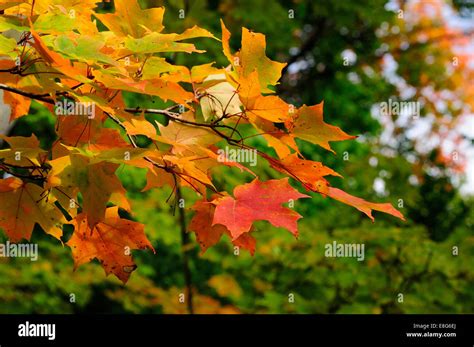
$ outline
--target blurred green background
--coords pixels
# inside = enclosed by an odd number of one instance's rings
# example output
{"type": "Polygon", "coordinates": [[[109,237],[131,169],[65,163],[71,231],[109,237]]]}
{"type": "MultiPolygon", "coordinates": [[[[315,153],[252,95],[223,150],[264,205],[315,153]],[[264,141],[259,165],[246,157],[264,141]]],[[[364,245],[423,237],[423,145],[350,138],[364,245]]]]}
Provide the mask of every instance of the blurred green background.
{"type": "MultiPolygon", "coordinates": [[[[194,313],[474,313],[474,200],[469,193],[460,194],[468,166],[441,159],[442,143],[422,152],[418,146],[428,137],[414,138],[408,135],[417,124],[384,120],[374,115],[374,106],[389,99],[405,100],[408,87],[402,88],[383,70],[388,54],[397,62],[394,73],[414,89],[408,100],[420,100],[424,88],[430,87],[435,91],[463,89],[467,71],[451,72],[447,64],[453,56],[442,39],[414,42],[411,37],[418,31],[434,32],[446,25],[435,18],[424,18],[417,2],[371,0],[351,1],[258,0],[156,1],[141,1],[142,8],[165,5],[166,32],[179,32],[195,24],[209,29],[219,37],[221,17],[231,32],[234,51],[240,48],[241,26],[266,34],[268,56],[275,60],[290,63],[277,90],[284,99],[296,105],[324,103],[325,120],[360,138],[333,144],[336,155],[303,143],[299,143],[307,159],[322,161],[346,178],[330,180],[332,184],[370,201],[391,202],[408,218],[405,223],[375,212],[375,223],[355,209],[316,195],[297,203],[296,209],[305,217],[299,222],[300,236],[297,241],[286,231],[259,221],[253,234],[257,241],[256,255],[252,256],[245,251],[236,256],[228,238],[202,255],[191,233],[192,248],[187,249],[192,280],[194,313]],[[331,242],[365,244],[365,260],[360,262],[353,258],[325,258],[324,245],[331,242]],[[186,12],[183,20],[177,16],[182,8],[186,12]],[[383,139],[389,128],[389,141],[383,139]],[[453,255],[453,247],[458,247],[459,253],[453,255]]],[[[178,217],[166,201],[172,189],[139,193],[145,185],[145,173],[139,169],[122,167],[119,175],[132,200],[133,218],[146,224],[146,232],[158,253],[136,251],[134,255],[138,268],[125,286],[111,276],[106,278],[98,262],[84,265],[74,272],[70,250],[42,232],[35,232],[32,241],[39,243],[39,259],[35,262],[25,259],[0,259],[0,313],[188,313],[188,305],[179,302],[179,294],[184,293],[183,254],[178,217]]],[[[47,110],[33,102],[32,116],[19,119],[10,135],[28,135],[34,132],[46,146],[54,140],[54,120],[47,110]]],[[[469,94],[457,94],[447,107],[438,109],[435,102],[424,102],[420,118],[432,119],[448,128],[451,134],[460,136],[456,121],[466,109],[454,107],[454,101],[470,106],[469,94]]],[[[215,61],[218,67],[226,63],[219,44],[202,39],[196,45],[208,51],[204,54],[168,56],[174,63],[188,66],[215,61]]],[[[251,179],[237,170],[224,168],[214,176],[217,188],[231,191],[235,185],[247,182],[251,179]]],[[[468,2],[424,2],[451,13],[461,22],[473,14],[468,2]]],[[[161,107],[160,101],[130,94],[125,97],[130,105],[161,107]]],[[[280,176],[260,161],[256,171],[263,180],[280,176]]],[[[186,189],[183,193],[189,208],[197,197],[186,189]]],[[[100,3],[100,11],[113,11],[113,3],[100,3]]],[[[439,136],[438,127],[432,126],[430,135],[439,136]]],[[[192,218],[192,210],[186,209],[186,222],[192,218]]],[[[262,140],[254,139],[253,145],[266,145],[262,140]]],[[[462,138],[472,144],[472,139],[462,138]]]]}

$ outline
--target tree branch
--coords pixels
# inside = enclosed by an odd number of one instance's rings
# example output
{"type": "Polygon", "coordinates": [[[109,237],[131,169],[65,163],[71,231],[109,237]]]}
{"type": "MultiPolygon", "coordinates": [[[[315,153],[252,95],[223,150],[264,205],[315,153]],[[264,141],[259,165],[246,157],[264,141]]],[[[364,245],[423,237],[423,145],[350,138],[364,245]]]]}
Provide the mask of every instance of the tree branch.
{"type": "Polygon", "coordinates": [[[40,101],[51,104],[54,104],[54,100],[47,98],[48,95],[49,97],[49,94],[37,94],[26,92],[22,90],[8,86],[4,84],[0,84],[0,89],[20,95],[28,98],[40,101]]]}
{"type": "MultiPolygon", "coordinates": [[[[188,257],[190,243],[189,236],[187,232],[186,227],[185,213],[184,209],[178,206],[179,222],[181,234],[182,249],[183,259],[183,271],[186,289],[186,300],[188,312],[193,315],[194,311],[193,302],[192,279],[192,276],[189,264],[189,255],[188,257]]],[[[177,200],[178,198],[178,205],[182,199],[182,193],[178,184],[176,187],[177,200]]]]}

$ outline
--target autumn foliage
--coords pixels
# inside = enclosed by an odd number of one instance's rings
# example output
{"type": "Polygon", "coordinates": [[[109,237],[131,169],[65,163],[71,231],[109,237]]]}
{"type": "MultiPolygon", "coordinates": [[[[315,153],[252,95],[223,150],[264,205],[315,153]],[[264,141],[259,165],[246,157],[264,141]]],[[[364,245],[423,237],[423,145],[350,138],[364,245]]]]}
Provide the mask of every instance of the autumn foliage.
{"type": "Polygon", "coordinates": [[[301,217],[293,208],[295,202],[313,192],[354,207],[372,219],[373,210],[405,219],[391,204],[367,202],[330,185],[325,176],[341,176],[323,163],[305,159],[298,148],[297,139],[322,147],[332,156],[331,142],[355,139],[337,127],[327,124],[323,118],[323,104],[297,107],[282,100],[274,91],[285,65],[267,58],[265,36],[242,28],[241,50],[233,52],[229,44],[231,34],[223,23],[221,38],[196,25],[181,33],[164,33],[162,22],[165,8],[141,9],[136,1],[116,0],[114,14],[94,13],[95,1],[30,0],[21,2],[1,1],[0,31],[13,30],[18,34],[16,38],[0,35],[0,84],[5,102],[11,106],[10,122],[27,115],[32,100],[48,107],[56,118],[57,139],[50,148],[42,149],[37,137],[2,137],[10,147],[0,151],[0,168],[4,178],[0,180],[0,226],[12,241],[29,240],[36,223],[48,234],[65,242],[71,249],[76,267],[97,258],[108,274],[112,273],[125,283],[135,268],[130,249],[154,249],[147,238],[142,224],[121,217],[120,210],[133,213],[124,188],[116,173],[121,164],[148,170],[146,190],[170,186],[174,192],[185,187],[192,190],[202,198],[191,207],[194,216],[187,229],[194,233],[203,251],[217,243],[225,233],[233,244],[254,253],[256,241],[251,233],[255,221],[266,221],[298,236],[297,222],[301,217]],[[214,168],[224,165],[252,174],[252,167],[232,160],[223,160],[218,150],[225,147],[255,152],[260,160],[266,161],[280,179],[262,180],[257,177],[230,192],[218,191],[213,182],[214,168]],[[218,67],[211,63],[190,67],[175,65],[162,55],[170,53],[182,54],[203,53],[191,40],[201,38],[220,41],[229,66],[218,67]],[[123,92],[147,95],[171,102],[171,106],[164,109],[147,109],[139,105],[125,106],[123,92]],[[267,151],[252,147],[239,129],[250,127],[266,141],[267,151]],[[63,227],[67,223],[75,228],[69,240],[63,239],[63,227]],[[151,121],[146,115],[162,115],[164,122],[151,121]],[[138,137],[146,137],[151,145],[139,146],[138,137]],[[104,25],[107,30],[98,30],[98,20],[104,25]],[[83,105],[82,110],[68,105],[83,105]],[[300,186],[301,193],[289,183],[300,186]]]}

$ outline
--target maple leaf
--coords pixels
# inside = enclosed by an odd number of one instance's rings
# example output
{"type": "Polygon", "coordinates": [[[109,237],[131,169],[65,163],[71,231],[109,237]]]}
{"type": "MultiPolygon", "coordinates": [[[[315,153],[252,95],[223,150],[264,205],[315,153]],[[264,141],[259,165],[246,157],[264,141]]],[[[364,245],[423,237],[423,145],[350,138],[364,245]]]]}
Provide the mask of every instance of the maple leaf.
{"type": "Polygon", "coordinates": [[[229,43],[231,35],[230,31],[227,29],[224,23],[221,18],[220,23],[221,23],[222,37],[222,43],[224,55],[225,55],[231,64],[234,64],[234,58],[231,52],[229,43]]]}
{"type": "Polygon", "coordinates": [[[256,179],[250,183],[239,186],[234,189],[234,194],[235,198],[228,196],[214,200],[213,202],[216,206],[213,222],[213,225],[220,224],[225,225],[230,232],[233,239],[236,239],[244,233],[249,231],[254,221],[261,220],[265,220],[277,227],[282,227],[288,229],[293,235],[298,236],[297,221],[302,217],[298,213],[281,205],[285,203],[310,196],[300,193],[289,185],[288,178],[278,180],[271,180],[263,182],[256,179]]]}
{"type": "Polygon", "coordinates": [[[208,165],[202,165],[203,158],[195,156],[189,156],[165,154],[158,156],[156,154],[152,154],[148,157],[162,167],[151,167],[147,172],[147,183],[143,191],[146,191],[150,189],[167,185],[173,188],[173,189],[178,185],[189,187],[203,196],[206,192],[206,186],[214,187],[208,173],[208,165]]]}
{"type": "MultiPolygon", "coordinates": [[[[189,144],[185,144],[186,140],[179,144],[170,140],[169,144],[174,144],[171,151],[177,155],[162,154],[159,158],[156,153],[150,153],[149,157],[155,162],[174,171],[172,173],[161,168],[153,167],[147,171],[147,184],[143,191],[153,188],[167,185],[174,188],[178,184],[192,189],[202,195],[206,195],[206,186],[210,187],[214,189],[211,178],[210,171],[218,165],[222,164],[226,166],[239,168],[241,172],[244,171],[256,176],[252,171],[239,163],[229,160],[222,160],[222,153],[218,154],[218,148],[212,145],[207,148],[203,147],[198,139],[191,139],[189,144]]],[[[164,138],[160,140],[169,143],[164,138]]]]}
{"type": "Polygon", "coordinates": [[[141,190],[144,192],[154,188],[159,188],[167,186],[174,188],[176,184],[175,177],[172,173],[169,173],[163,170],[155,168],[151,168],[153,169],[148,170],[146,174],[146,178],[147,182],[145,187],[141,190]]]}
{"type": "Polygon", "coordinates": [[[190,78],[189,82],[200,83],[207,79],[211,76],[221,75],[223,69],[219,69],[214,67],[214,63],[207,63],[209,64],[205,64],[194,66],[192,67],[190,73],[190,78]]]}
{"type": "Polygon", "coordinates": [[[91,151],[99,151],[114,148],[129,147],[130,145],[124,140],[116,129],[108,128],[103,128],[99,122],[88,118],[87,116],[77,116],[73,117],[67,116],[58,116],[58,123],[56,131],[60,140],[55,143],[58,148],[61,143],[65,145],[77,147],[81,145],[86,145],[91,151]]]}
{"type": "Polygon", "coordinates": [[[245,28],[242,28],[241,50],[234,57],[231,53],[229,43],[231,35],[221,19],[223,52],[230,62],[236,69],[240,77],[246,78],[256,70],[258,73],[259,89],[264,93],[271,93],[275,92],[267,87],[271,86],[275,86],[280,78],[282,70],[287,64],[273,61],[266,56],[266,40],[263,34],[252,32],[245,28]],[[237,64],[234,59],[238,58],[237,64]]]}
{"type": "Polygon", "coordinates": [[[334,153],[329,144],[330,141],[339,141],[357,138],[354,136],[348,135],[338,127],[330,125],[324,122],[323,117],[323,101],[322,103],[312,106],[303,105],[296,113],[294,118],[286,122],[286,126],[291,135],[318,145],[334,153]]]}
{"type": "Polygon", "coordinates": [[[11,7],[17,6],[21,4],[24,1],[18,1],[20,0],[15,1],[12,0],[8,1],[7,1],[0,3],[0,10],[5,10],[11,7]]]}
{"type": "Polygon", "coordinates": [[[204,119],[207,121],[214,118],[219,118],[225,115],[236,115],[240,113],[242,104],[238,96],[237,91],[233,85],[226,81],[224,74],[209,75],[205,80],[206,84],[213,81],[218,81],[218,82],[206,88],[204,96],[200,98],[200,104],[204,119]]]}
{"type": "MultiPolygon", "coordinates": [[[[176,122],[173,122],[166,126],[159,123],[157,125],[162,136],[169,141],[170,144],[173,145],[173,153],[180,153],[191,146],[200,145],[206,147],[221,141],[221,138],[208,128],[191,127],[188,125],[176,122]]],[[[180,119],[187,121],[195,121],[195,117],[193,111],[188,111],[181,114],[180,119]]]]}
{"type": "Polygon", "coordinates": [[[266,43],[265,36],[262,34],[252,32],[245,28],[242,28],[242,46],[240,52],[240,56],[242,69],[241,74],[245,77],[257,70],[258,72],[258,77],[262,91],[263,92],[274,92],[267,87],[276,85],[281,76],[281,71],[286,65],[286,63],[280,63],[269,59],[266,55],[266,43]]]}
{"type": "Polygon", "coordinates": [[[0,35],[0,56],[7,56],[13,59],[17,56],[17,53],[15,52],[17,43],[14,39],[5,37],[6,36],[0,35]]]}
{"type": "Polygon", "coordinates": [[[67,245],[71,248],[74,260],[74,266],[76,270],[80,265],[89,262],[95,258],[99,260],[107,275],[112,273],[118,277],[123,283],[127,282],[131,274],[137,267],[132,258],[131,250],[136,249],[150,249],[156,252],[144,232],[144,225],[130,220],[120,218],[118,211],[118,207],[112,207],[107,209],[104,220],[98,223],[89,223],[87,213],[80,213],[71,223],[74,227],[74,232],[67,245]]]}
{"type": "Polygon", "coordinates": [[[240,79],[239,96],[245,109],[247,117],[248,116],[260,117],[273,122],[284,122],[289,119],[289,112],[290,108],[288,104],[287,104],[277,96],[263,96],[260,92],[260,87],[257,70],[255,70],[246,77],[240,79]]]}
{"type": "MultiPolygon", "coordinates": [[[[231,237],[230,231],[223,225],[219,224],[213,225],[212,221],[213,221],[216,207],[213,203],[205,201],[197,201],[191,208],[196,212],[189,225],[189,230],[195,232],[197,240],[203,253],[209,248],[218,243],[224,233],[230,237],[231,237]]],[[[255,238],[248,233],[244,233],[231,241],[235,246],[246,249],[253,255],[255,251],[256,242],[255,238]]]]}
{"type": "Polygon", "coordinates": [[[366,201],[365,200],[351,195],[337,188],[328,187],[327,195],[330,197],[343,203],[354,207],[365,214],[373,221],[372,210],[383,212],[394,216],[400,219],[405,221],[404,215],[397,210],[389,203],[374,203],[366,201]]]}
{"type": "Polygon", "coordinates": [[[45,190],[39,186],[31,183],[26,183],[19,179],[14,177],[0,180],[0,219],[0,227],[3,228],[11,241],[17,242],[23,239],[30,240],[33,229],[36,223],[47,233],[58,239],[62,236],[62,230],[60,226],[67,221],[54,203],[55,200],[44,195],[45,190]]]}
{"type": "Polygon", "coordinates": [[[133,147],[121,148],[117,147],[112,149],[102,150],[97,151],[90,153],[86,152],[89,157],[89,164],[98,164],[102,162],[112,163],[116,164],[123,165],[123,164],[140,168],[150,169],[153,165],[151,162],[146,160],[147,156],[156,156],[161,155],[160,151],[154,149],[138,148],[133,147]]]}
{"type": "Polygon", "coordinates": [[[279,158],[284,158],[291,154],[291,148],[299,154],[299,150],[295,141],[295,138],[291,136],[286,132],[279,128],[272,122],[262,118],[258,118],[252,119],[251,117],[250,122],[254,128],[258,131],[267,142],[268,146],[272,147],[275,151],[279,158]]]}
{"type": "Polygon", "coordinates": [[[322,163],[304,159],[300,159],[296,153],[289,155],[280,161],[273,160],[269,160],[272,167],[285,174],[292,176],[303,184],[309,190],[321,192],[321,184],[327,184],[326,180],[322,177],[330,175],[341,177],[338,173],[322,164],[322,163]]]}
{"type": "Polygon", "coordinates": [[[116,34],[124,36],[130,35],[138,38],[143,36],[149,32],[161,32],[164,27],[162,23],[165,10],[164,7],[153,8],[144,10],[141,9],[137,0],[114,0],[115,9],[115,13],[111,14],[94,14],[107,27],[116,34]]]}
{"type": "Polygon", "coordinates": [[[4,91],[4,103],[10,105],[11,110],[10,117],[10,122],[20,117],[28,114],[30,107],[31,103],[31,99],[29,99],[20,95],[4,91]]]}
{"type": "Polygon", "coordinates": [[[4,140],[12,147],[9,149],[0,150],[0,157],[6,164],[17,166],[30,166],[32,165],[41,166],[39,161],[44,156],[46,152],[40,148],[40,143],[36,136],[33,134],[29,137],[22,137],[18,136],[10,137],[0,135],[0,138],[4,140]]]}
{"type": "Polygon", "coordinates": [[[189,177],[192,181],[196,181],[200,183],[208,186],[213,188],[213,184],[208,174],[208,170],[207,166],[203,166],[199,165],[199,157],[191,156],[183,156],[185,157],[177,156],[166,156],[162,159],[172,164],[178,171],[186,177],[189,177]]]}
{"type": "Polygon", "coordinates": [[[156,137],[156,129],[151,123],[147,121],[143,114],[142,116],[136,117],[129,117],[126,121],[122,122],[128,134],[133,135],[143,135],[148,137],[152,139],[156,137]]]}
{"type": "Polygon", "coordinates": [[[59,35],[54,41],[54,45],[55,51],[60,52],[65,57],[72,60],[72,59],[91,65],[100,63],[118,67],[120,64],[108,55],[101,53],[106,49],[105,42],[99,35],[93,36],[89,36],[82,34],[69,33],[68,35],[59,35]]]}
{"type": "Polygon", "coordinates": [[[96,79],[104,84],[108,88],[128,91],[142,94],[146,94],[158,96],[165,101],[172,100],[180,104],[187,104],[187,101],[193,99],[193,94],[187,91],[180,85],[178,83],[158,78],[146,80],[135,80],[129,77],[118,77],[97,71],[95,75],[96,79]]]}
{"type": "Polygon", "coordinates": [[[328,175],[342,177],[338,173],[318,162],[308,160],[300,159],[296,153],[278,161],[266,155],[266,158],[274,169],[290,176],[301,182],[306,189],[328,196],[343,203],[354,207],[364,213],[374,221],[371,211],[374,210],[390,214],[400,219],[405,220],[402,214],[389,203],[373,203],[351,195],[337,188],[330,187],[329,182],[323,177],[328,175]]]}
{"type": "Polygon", "coordinates": [[[213,34],[206,30],[195,25],[194,27],[186,29],[183,33],[179,34],[175,33],[163,34],[156,32],[152,32],[141,38],[137,38],[127,37],[125,40],[125,47],[135,53],[154,53],[171,52],[202,53],[206,51],[196,49],[195,45],[191,43],[184,43],[179,41],[202,37],[216,39],[213,34]]]}
{"type": "Polygon", "coordinates": [[[88,216],[87,220],[91,227],[104,219],[107,204],[110,200],[126,210],[130,210],[129,204],[125,196],[126,192],[115,174],[115,172],[120,165],[107,162],[91,163],[91,159],[82,155],[74,154],[56,159],[49,162],[52,167],[48,177],[48,183],[50,187],[59,187],[71,197],[76,196],[78,191],[82,193],[83,202],[82,209],[88,216]]]}
{"type": "Polygon", "coordinates": [[[63,57],[55,51],[49,49],[37,32],[33,28],[33,26],[30,19],[30,32],[34,40],[32,44],[43,60],[56,69],[70,78],[71,78],[84,83],[88,83],[89,81],[86,77],[82,76],[81,71],[73,66],[73,64],[67,59],[63,57]]]}

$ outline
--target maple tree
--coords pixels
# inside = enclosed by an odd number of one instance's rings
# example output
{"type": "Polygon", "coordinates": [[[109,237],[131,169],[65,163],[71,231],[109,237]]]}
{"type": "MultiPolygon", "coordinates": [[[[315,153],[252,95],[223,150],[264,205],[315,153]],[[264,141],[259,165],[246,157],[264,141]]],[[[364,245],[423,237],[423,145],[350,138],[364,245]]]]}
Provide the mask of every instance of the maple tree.
{"type": "Polygon", "coordinates": [[[294,202],[312,192],[353,206],[373,219],[372,210],[387,213],[403,220],[404,216],[389,203],[371,203],[331,186],[326,176],[341,176],[323,163],[305,159],[298,147],[298,141],[305,141],[333,152],[329,142],[355,139],[337,127],[323,121],[323,104],[295,107],[277,96],[274,91],[285,65],[267,58],[265,36],[242,28],[241,50],[232,53],[229,42],[231,34],[221,21],[222,35],[220,39],[205,29],[195,26],[179,33],[163,33],[164,8],[141,9],[137,1],[115,0],[115,13],[101,14],[94,11],[95,1],[30,0],[1,2],[0,32],[16,32],[15,38],[0,34],[0,87],[3,91],[5,102],[11,106],[10,122],[27,115],[32,100],[46,106],[55,115],[57,139],[50,148],[41,149],[37,137],[2,137],[10,147],[0,151],[0,168],[4,178],[0,180],[0,226],[12,241],[29,240],[35,224],[57,239],[63,241],[62,227],[67,224],[74,226],[72,237],[65,243],[71,248],[76,267],[97,257],[107,274],[112,273],[125,283],[136,267],[131,256],[131,249],[154,249],[146,237],[142,224],[121,217],[120,210],[134,212],[116,172],[122,164],[147,170],[146,190],[170,186],[177,198],[182,187],[193,190],[200,198],[192,208],[194,215],[188,229],[194,233],[203,251],[215,244],[225,233],[234,245],[255,252],[256,240],[252,234],[254,221],[263,220],[298,235],[297,221],[302,217],[293,209],[294,202]],[[255,175],[244,163],[222,159],[217,151],[225,145],[243,151],[253,151],[285,178],[263,181],[256,177],[250,182],[236,187],[232,193],[219,191],[212,180],[215,168],[224,165],[255,175]],[[190,67],[177,65],[163,56],[169,53],[205,53],[188,40],[203,38],[220,41],[229,66],[216,67],[211,63],[190,67]],[[154,109],[125,104],[122,95],[127,92],[151,96],[172,103],[168,108],[154,109]],[[267,151],[249,144],[248,128],[267,142],[267,151]],[[292,187],[288,178],[300,183],[306,194],[292,187]],[[160,115],[163,120],[159,121],[149,115],[160,115]],[[98,20],[106,27],[99,31],[98,20]],[[147,146],[138,140],[148,138],[147,146]]]}

